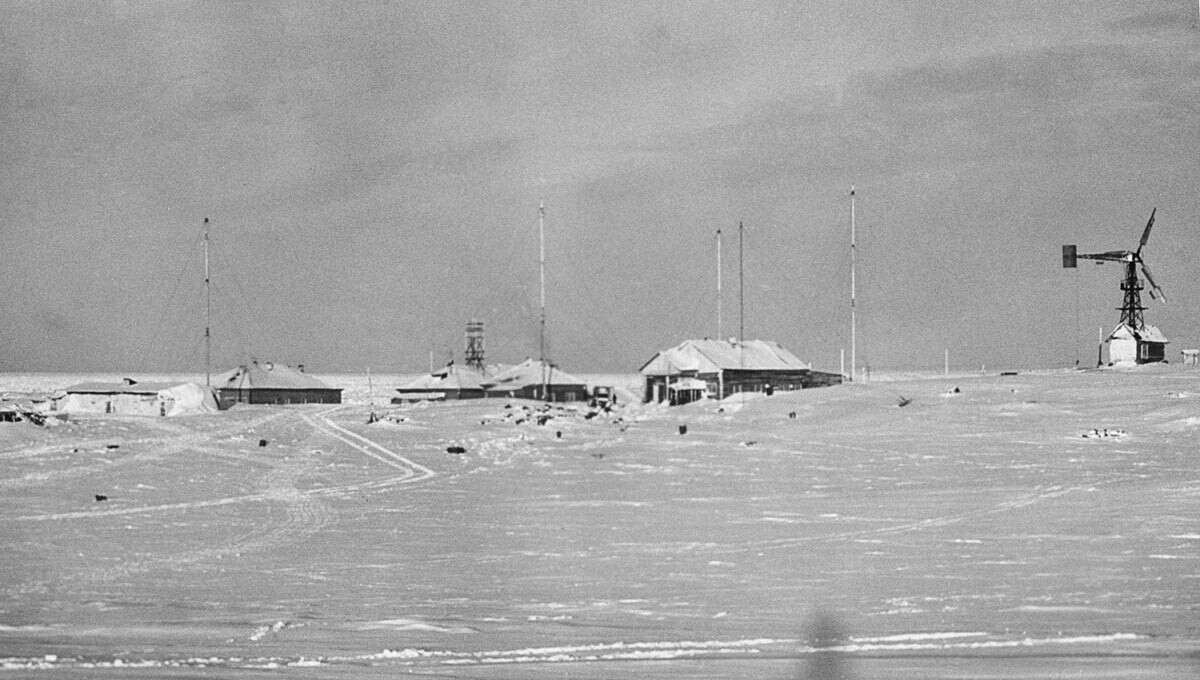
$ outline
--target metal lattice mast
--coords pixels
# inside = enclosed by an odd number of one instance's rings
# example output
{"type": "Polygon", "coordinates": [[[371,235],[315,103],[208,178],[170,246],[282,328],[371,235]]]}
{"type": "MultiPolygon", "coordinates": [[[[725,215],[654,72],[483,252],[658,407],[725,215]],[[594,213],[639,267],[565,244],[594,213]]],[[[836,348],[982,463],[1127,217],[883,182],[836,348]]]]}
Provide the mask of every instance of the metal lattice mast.
{"type": "Polygon", "coordinates": [[[1124,291],[1123,304],[1119,311],[1121,311],[1121,322],[1126,324],[1132,329],[1141,329],[1144,325],[1144,318],[1142,312],[1145,308],[1141,303],[1140,291],[1143,287],[1137,273],[1137,262],[1132,259],[1125,264],[1125,276],[1120,288],[1124,291]]]}

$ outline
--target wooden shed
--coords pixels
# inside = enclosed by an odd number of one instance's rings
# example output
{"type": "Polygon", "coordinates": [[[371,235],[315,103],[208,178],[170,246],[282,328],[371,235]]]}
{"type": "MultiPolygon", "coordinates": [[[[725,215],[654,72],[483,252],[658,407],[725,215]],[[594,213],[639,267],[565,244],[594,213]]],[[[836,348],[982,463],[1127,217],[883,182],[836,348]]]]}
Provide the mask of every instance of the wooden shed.
{"type": "Polygon", "coordinates": [[[1108,352],[1108,360],[1110,364],[1140,364],[1165,362],[1165,348],[1169,342],[1157,327],[1145,325],[1135,329],[1123,323],[1118,325],[1106,340],[1108,352]]]}

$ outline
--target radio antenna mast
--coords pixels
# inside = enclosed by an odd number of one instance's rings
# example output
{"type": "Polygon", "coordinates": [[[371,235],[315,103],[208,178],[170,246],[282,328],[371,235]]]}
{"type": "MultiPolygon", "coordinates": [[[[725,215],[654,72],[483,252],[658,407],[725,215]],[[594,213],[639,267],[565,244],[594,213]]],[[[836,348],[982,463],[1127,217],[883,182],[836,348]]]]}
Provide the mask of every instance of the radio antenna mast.
{"type": "Polygon", "coordinates": [[[717,281],[717,330],[716,339],[721,340],[723,336],[722,332],[722,259],[721,255],[722,243],[722,233],[719,227],[716,232],[717,281]]]}
{"type": "Polygon", "coordinates": [[[851,231],[850,248],[851,256],[850,301],[851,323],[850,369],[849,373],[850,381],[855,381],[856,365],[856,234],[855,211],[855,188],[852,184],[850,192],[850,223],[851,231]]]}
{"type": "Polygon", "coordinates": [[[211,293],[209,259],[209,230],[210,220],[206,217],[203,222],[204,228],[204,277],[206,302],[205,321],[205,338],[206,388],[211,387],[211,336],[210,329],[211,307],[211,293]]]}
{"type": "Polygon", "coordinates": [[[541,375],[541,387],[543,400],[548,400],[548,380],[546,367],[545,352],[546,309],[545,298],[545,259],[544,236],[544,200],[540,200],[539,205],[539,266],[540,288],[540,322],[539,345],[539,359],[541,375]]]}

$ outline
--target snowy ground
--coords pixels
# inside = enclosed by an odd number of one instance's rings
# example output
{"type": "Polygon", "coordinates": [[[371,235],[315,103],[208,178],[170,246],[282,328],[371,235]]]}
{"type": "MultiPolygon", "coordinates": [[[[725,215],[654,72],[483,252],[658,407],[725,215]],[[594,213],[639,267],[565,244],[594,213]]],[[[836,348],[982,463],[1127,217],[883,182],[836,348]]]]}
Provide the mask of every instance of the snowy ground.
{"type": "MultiPolygon", "coordinates": [[[[430,406],[374,407],[385,420],[368,426],[368,405],[401,383],[399,378],[355,379],[345,407],[240,407],[218,414],[178,418],[76,418],[59,427],[0,424],[0,677],[263,677],[391,677],[399,673],[471,678],[785,678],[832,676],[831,665],[856,678],[1002,677],[1193,678],[1200,669],[1200,371],[1159,366],[1130,372],[1071,372],[891,381],[777,394],[741,404],[637,407],[592,418],[555,409],[541,427],[524,411],[539,404],[496,400],[430,406]],[[819,629],[835,652],[815,652],[812,630],[819,629]]],[[[52,390],[75,381],[71,376],[0,376],[0,392],[52,390]]]]}

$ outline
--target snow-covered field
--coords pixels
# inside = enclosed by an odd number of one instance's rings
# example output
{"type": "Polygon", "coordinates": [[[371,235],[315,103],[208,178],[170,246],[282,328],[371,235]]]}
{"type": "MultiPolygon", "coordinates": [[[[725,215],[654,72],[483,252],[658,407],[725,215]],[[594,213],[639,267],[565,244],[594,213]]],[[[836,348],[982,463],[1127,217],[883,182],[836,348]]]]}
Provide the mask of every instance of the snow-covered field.
{"type": "MultiPolygon", "coordinates": [[[[401,673],[471,678],[1194,678],[1200,672],[1200,372],[1177,366],[1133,370],[907,379],[783,393],[739,403],[631,407],[585,419],[586,411],[553,409],[541,426],[527,411],[541,406],[500,400],[374,408],[381,421],[367,424],[372,399],[381,405],[403,376],[327,377],[347,390],[344,407],[237,407],[227,412],[178,418],[73,417],[65,426],[0,423],[0,677],[391,677],[401,673]]],[[[48,392],[76,381],[80,376],[0,376],[0,393],[48,392]]]]}

